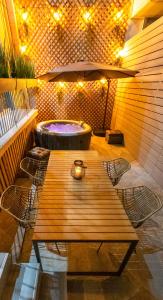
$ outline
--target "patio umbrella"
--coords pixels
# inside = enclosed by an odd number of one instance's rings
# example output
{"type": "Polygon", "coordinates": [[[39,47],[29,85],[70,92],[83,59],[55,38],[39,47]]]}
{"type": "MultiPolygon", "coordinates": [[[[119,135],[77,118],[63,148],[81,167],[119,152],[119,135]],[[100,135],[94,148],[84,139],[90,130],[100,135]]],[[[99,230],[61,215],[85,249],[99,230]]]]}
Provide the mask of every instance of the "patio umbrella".
{"type": "Polygon", "coordinates": [[[107,108],[109,92],[110,79],[133,77],[139,72],[137,71],[121,68],[111,65],[109,65],[100,63],[84,61],[74,63],[63,66],[56,67],[50,71],[49,71],[45,74],[39,76],[37,79],[44,80],[50,82],[60,82],[62,81],[67,82],[88,81],[92,81],[99,80],[104,78],[107,79],[108,83],[108,87],[107,92],[105,103],[105,108],[103,122],[103,128],[104,130],[107,108]]]}
{"type": "Polygon", "coordinates": [[[44,80],[50,82],[58,82],[63,81],[67,82],[86,81],[92,81],[99,80],[103,78],[110,79],[120,78],[131,77],[135,76],[135,74],[139,72],[137,71],[136,71],[125,69],[110,65],[100,63],[92,62],[82,61],[62,66],[56,67],[50,71],[49,71],[45,74],[39,76],[38,79],[44,80]]]}

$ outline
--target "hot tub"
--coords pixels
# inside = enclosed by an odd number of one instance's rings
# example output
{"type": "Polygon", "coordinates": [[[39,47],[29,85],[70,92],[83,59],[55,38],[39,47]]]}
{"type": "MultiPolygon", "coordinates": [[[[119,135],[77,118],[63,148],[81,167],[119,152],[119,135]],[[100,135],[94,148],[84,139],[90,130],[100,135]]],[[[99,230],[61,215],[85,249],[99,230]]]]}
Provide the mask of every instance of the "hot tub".
{"type": "Polygon", "coordinates": [[[36,127],[35,134],[36,145],[42,147],[52,150],[56,149],[57,150],[88,150],[89,148],[92,131],[91,127],[87,124],[82,121],[66,120],[51,120],[47,121],[38,123],[36,127]]]}

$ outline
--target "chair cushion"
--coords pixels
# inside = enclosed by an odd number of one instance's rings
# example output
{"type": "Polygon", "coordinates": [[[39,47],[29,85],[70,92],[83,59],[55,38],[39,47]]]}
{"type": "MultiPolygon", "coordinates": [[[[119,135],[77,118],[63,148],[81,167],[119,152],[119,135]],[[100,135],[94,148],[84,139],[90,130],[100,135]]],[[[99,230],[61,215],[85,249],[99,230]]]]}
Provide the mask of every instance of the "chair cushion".
{"type": "Polygon", "coordinates": [[[50,154],[50,150],[44,148],[38,147],[36,147],[28,151],[27,156],[30,157],[40,160],[48,159],[48,158],[50,154]]]}

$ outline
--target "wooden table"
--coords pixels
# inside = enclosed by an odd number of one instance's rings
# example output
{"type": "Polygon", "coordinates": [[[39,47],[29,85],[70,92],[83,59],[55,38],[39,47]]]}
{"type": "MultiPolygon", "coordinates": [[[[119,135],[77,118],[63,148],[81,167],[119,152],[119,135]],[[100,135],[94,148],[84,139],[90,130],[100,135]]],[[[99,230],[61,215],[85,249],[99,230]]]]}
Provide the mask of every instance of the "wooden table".
{"type": "MultiPolygon", "coordinates": [[[[45,180],[39,201],[38,210],[33,238],[33,244],[38,262],[41,264],[41,259],[39,251],[38,242],[51,242],[84,243],[88,242],[119,243],[125,243],[130,244],[117,272],[82,272],[82,275],[120,275],[124,269],[138,241],[138,237],[130,223],[116,192],[108,176],[96,151],[51,151],[45,180]],[[87,167],[85,177],[81,180],[75,180],[70,174],[71,167],[75,159],[82,159],[87,167]]],[[[81,275],[81,272],[71,272],[72,275],[81,275]]]]}

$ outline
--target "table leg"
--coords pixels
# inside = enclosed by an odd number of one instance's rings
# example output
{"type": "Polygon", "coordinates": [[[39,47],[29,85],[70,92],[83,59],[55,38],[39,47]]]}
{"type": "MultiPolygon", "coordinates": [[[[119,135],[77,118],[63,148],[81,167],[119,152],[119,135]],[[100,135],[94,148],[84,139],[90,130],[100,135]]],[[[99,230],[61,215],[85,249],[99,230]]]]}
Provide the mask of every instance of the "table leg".
{"type": "Polygon", "coordinates": [[[43,270],[42,265],[41,258],[39,250],[38,243],[37,241],[33,241],[33,244],[36,257],[37,261],[40,265],[40,268],[42,272],[43,270]]]}
{"type": "Polygon", "coordinates": [[[130,257],[135,249],[138,242],[139,241],[132,241],[130,244],[128,249],[119,268],[118,272],[117,272],[119,276],[120,276],[127,264],[130,258],[130,257]]]}

